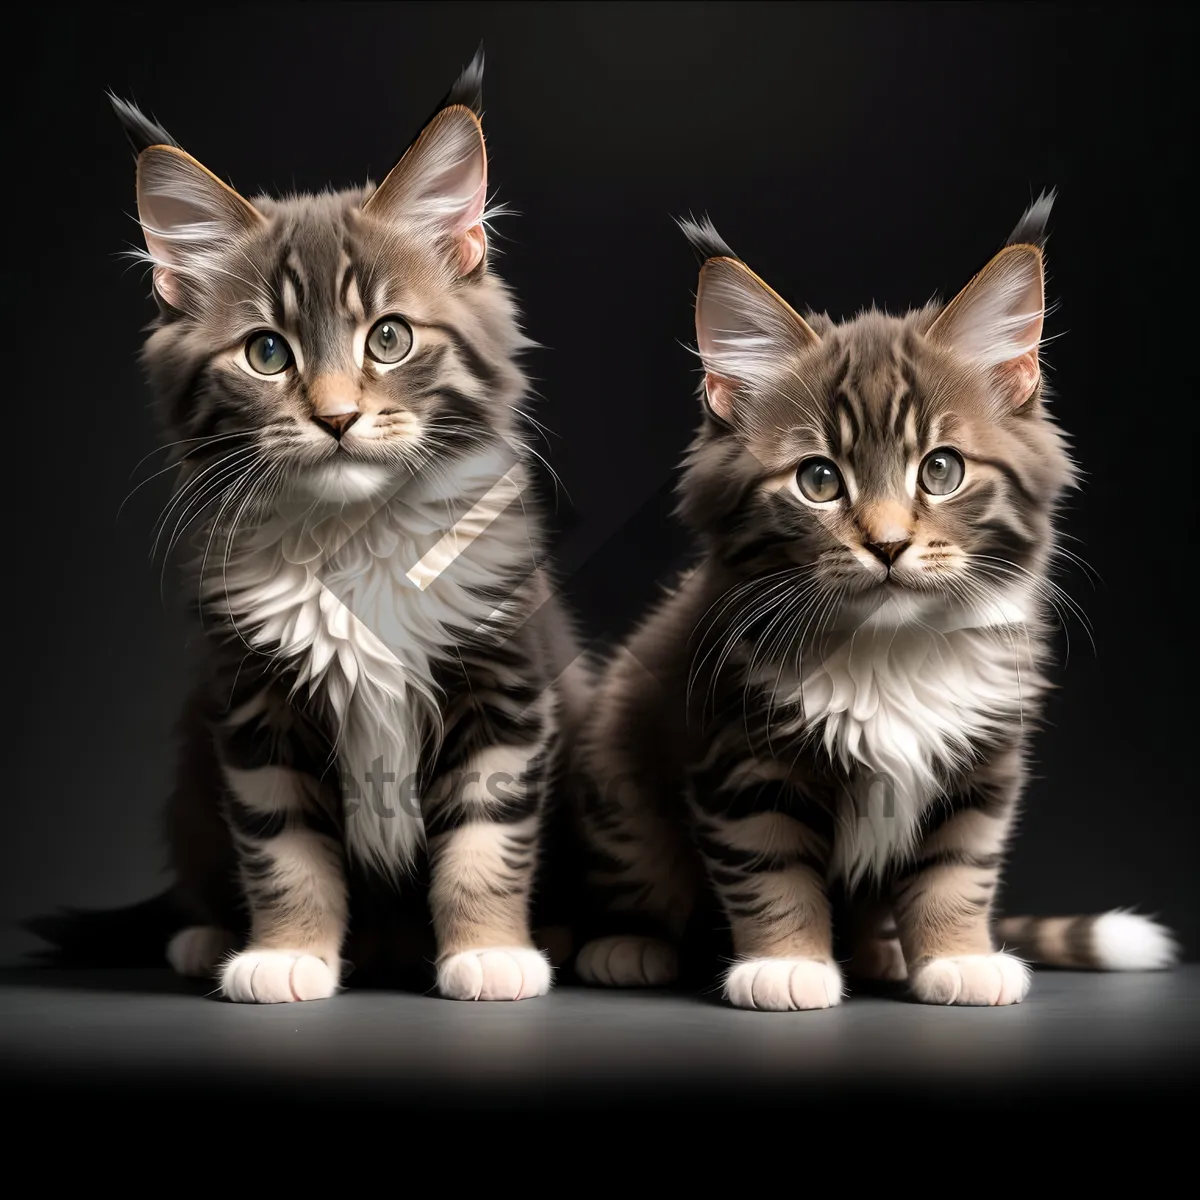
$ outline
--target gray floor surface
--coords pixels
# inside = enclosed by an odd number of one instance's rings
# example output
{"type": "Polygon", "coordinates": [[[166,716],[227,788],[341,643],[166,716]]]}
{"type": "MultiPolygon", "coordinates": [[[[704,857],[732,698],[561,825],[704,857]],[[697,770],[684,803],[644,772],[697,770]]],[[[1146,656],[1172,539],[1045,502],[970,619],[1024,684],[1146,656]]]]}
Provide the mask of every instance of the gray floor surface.
{"type": "Polygon", "coordinates": [[[245,1098],[268,1090],[291,1099],[384,1097],[403,1103],[525,1103],[671,1094],[695,1100],[776,1095],[936,1094],[969,1102],[1007,1095],[1032,1101],[1067,1097],[1131,1101],[1190,1088],[1200,1056],[1200,965],[1165,973],[1115,975],[1038,972],[1028,1001],[1008,1009],[930,1008],[890,996],[855,995],[836,1010],[789,1014],[733,1011],[707,996],[683,993],[608,992],[564,986],[545,998],[513,1004],[470,1004],[378,990],[350,990],[329,1001],[259,1007],[223,1003],[166,971],[63,972],[22,968],[0,972],[0,1061],[8,1079],[64,1092],[93,1085],[151,1098],[163,1088],[204,1087],[245,1098]]]}

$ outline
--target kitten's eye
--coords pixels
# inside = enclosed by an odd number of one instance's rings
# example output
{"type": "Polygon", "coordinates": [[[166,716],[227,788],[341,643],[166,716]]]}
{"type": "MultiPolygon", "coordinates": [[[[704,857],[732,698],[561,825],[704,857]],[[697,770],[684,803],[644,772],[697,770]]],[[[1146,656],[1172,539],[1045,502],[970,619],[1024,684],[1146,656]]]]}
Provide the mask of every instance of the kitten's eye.
{"type": "Polygon", "coordinates": [[[961,486],[965,472],[964,459],[955,451],[948,448],[940,448],[927,455],[920,468],[918,477],[921,488],[931,495],[942,496],[953,493],[961,486]]]}
{"type": "Polygon", "coordinates": [[[827,503],[838,499],[843,493],[843,482],[837,467],[827,459],[813,458],[802,463],[796,472],[797,483],[803,495],[809,500],[815,503],[827,503]]]}
{"type": "Polygon", "coordinates": [[[260,374],[268,376],[278,375],[292,363],[293,357],[289,345],[281,335],[270,331],[264,331],[251,336],[246,345],[245,350],[246,359],[253,370],[260,374]]]}
{"type": "Polygon", "coordinates": [[[404,319],[397,316],[389,316],[376,323],[368,334],[366,341],[366,350],[372,359],[385,364],[393,364],[402,361],[412,349],[414,340],[411,328],[404,319]]]}

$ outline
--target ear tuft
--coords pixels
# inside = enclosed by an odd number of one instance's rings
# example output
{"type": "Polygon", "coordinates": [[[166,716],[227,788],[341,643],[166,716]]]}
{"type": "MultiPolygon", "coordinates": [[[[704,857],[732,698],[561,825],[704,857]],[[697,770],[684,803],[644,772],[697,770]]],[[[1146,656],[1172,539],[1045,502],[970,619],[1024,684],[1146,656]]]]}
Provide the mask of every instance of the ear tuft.
{"type": "Polygon", "coordinates": [[[466,107],[478,117],[483,117],[483,107],[482,87],[485,63],[483,47],[481,43],[468,66],[463,70],[439,106],[438,111],[444,108],[459,106],[466,107]]]}
{"type": "Polygon", "coordinates": [[[720,236],[709,218],[705,216],[698,220],[691,218],[677,218],[677,223],[699,258],[701,262],[718,257],[737,259],[737,255],[720,236]]]}
{"type": "Polygon", "coordinates": [[[179,146],[170,134],[158,124],[144,114],[134,105],[109,92],[108,99],[126,134],[136,156],[152,146],[179,146]]]}
{"type": "Polygon", "coordinates": [[[1055,188],[1048,191],[1042,191],[1026,211],[1006,241],[1006,245],[1031,245],[1044,250],[1048,236],[1048,223],[1057,194],[1055,188]]]}

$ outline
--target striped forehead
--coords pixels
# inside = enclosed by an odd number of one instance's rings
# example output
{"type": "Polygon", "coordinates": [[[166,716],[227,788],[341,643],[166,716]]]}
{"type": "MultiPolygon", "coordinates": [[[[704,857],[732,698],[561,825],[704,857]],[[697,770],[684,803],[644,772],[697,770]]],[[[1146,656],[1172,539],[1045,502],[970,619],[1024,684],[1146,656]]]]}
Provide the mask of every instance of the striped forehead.
{"type": "Polygon", "coordinates": [[[832,453],[858,469],[875,462],[902,462],[917,451],[929,433],[931,417],[930,406],[902,337],[883,342],[878,338],[847,341],[836,364],[827,390],[828,402],[824,432],[832,453]]]}
{"type": "Polygon", "coordinates": [[[350,231],[343,222],[295,219],[279,231],[272,247],[268,279],[273,300],[272,318],[281,330],[298,336],[309,360],[345,358],[349,353],[349,332],[366,317],[358,285],[359,272],[350,231]]]}
{"type": "Polygon", "coordinates": [[[291,327],[299,327],[325,316],[345,311],[342,285],[348,269],[352,270],[352,252],[348,232],[343,226],[324,221],[306,222],[294,219],[275,239],[271,280],[277,306],[276,317],[291,327]]]}

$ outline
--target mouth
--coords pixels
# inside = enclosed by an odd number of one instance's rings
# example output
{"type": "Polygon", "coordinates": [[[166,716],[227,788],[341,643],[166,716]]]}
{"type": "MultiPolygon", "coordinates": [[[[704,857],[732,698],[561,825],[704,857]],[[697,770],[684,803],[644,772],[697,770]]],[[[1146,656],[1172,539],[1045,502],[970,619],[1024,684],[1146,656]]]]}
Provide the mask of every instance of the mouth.
{"type": "Polygon", "coordinates": [[[886,575],[879,579],[875,586],[875,590],[891,595],[900,594],[926,594],[937,589],[934,582],[919,572],[904,571],[899,573],[893,569],[889,569],[886,575]]]}
{"type": "Polygon", "coordinates": [[[393,486],[396,474],[395,468],[348,453],[333,453],[319,463],[311,464],[304,474],[305,489],[319,498],[343,502],[367,499],[393,486]]]}

